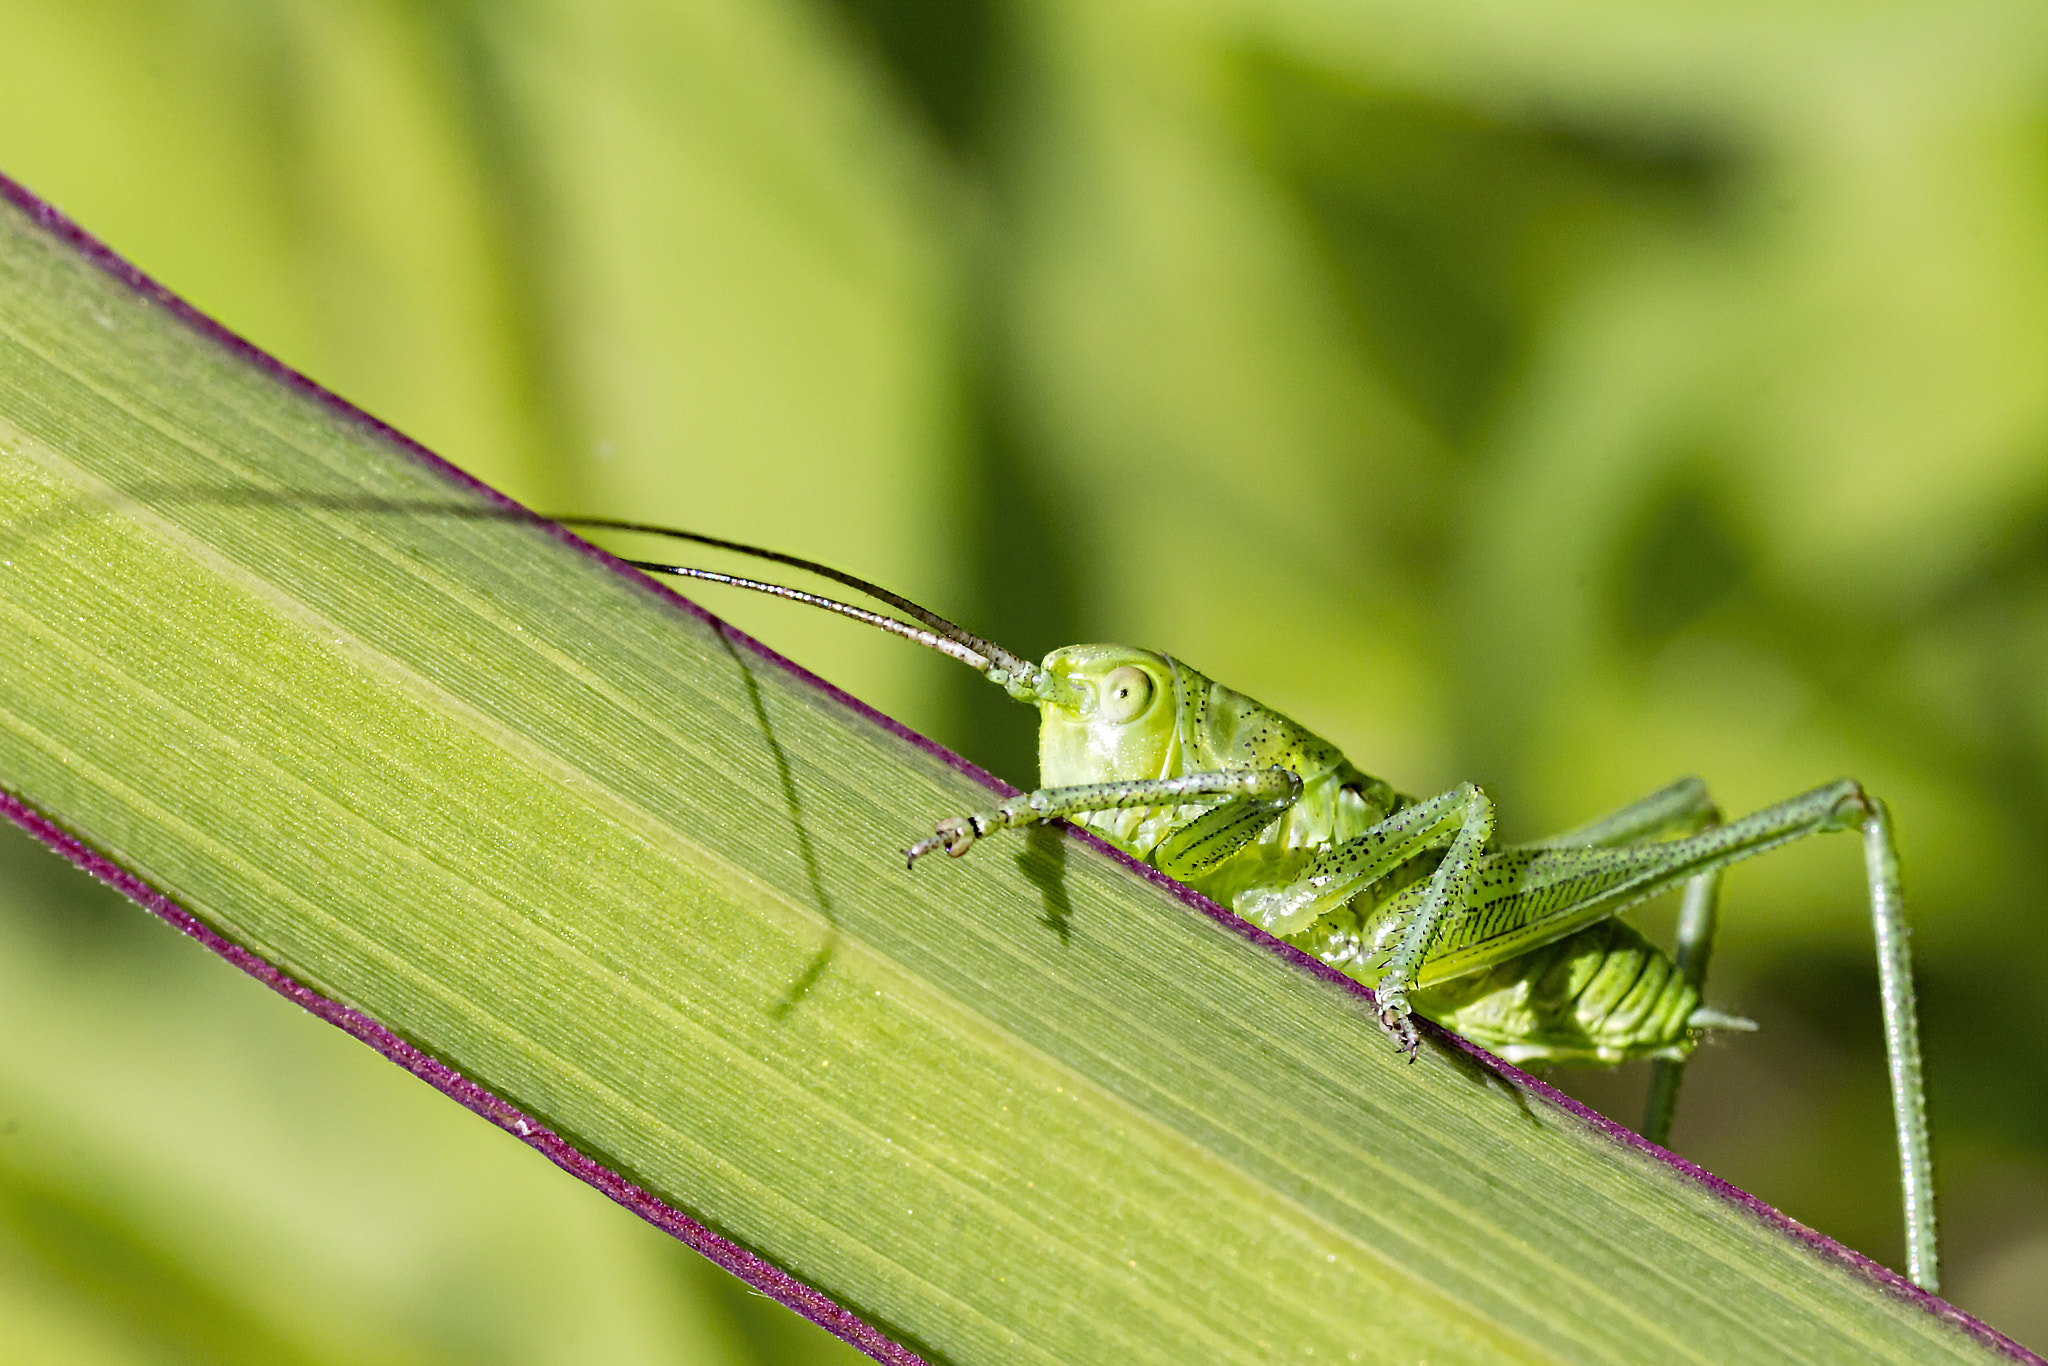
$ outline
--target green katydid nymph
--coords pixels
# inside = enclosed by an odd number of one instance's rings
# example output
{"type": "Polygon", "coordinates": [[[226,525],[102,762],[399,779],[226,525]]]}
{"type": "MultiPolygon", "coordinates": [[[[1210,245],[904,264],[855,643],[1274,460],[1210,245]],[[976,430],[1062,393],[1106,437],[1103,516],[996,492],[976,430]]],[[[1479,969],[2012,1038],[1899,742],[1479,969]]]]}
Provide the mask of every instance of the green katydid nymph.
{"type": "Polygon", "coordinates": [[[1041,787],[979,811],[946,817],[904,853],[910,866],[940,850],[956,858],[1003,829],[1069,819],[1371,989],[1385,1034],[1412,1061],[1420,1042],[1412,1015],[1434,1021],[1514,1062],[1608,1065],[1654,1060],[1646,1138],[1665,1140],[1684,1063],[1705,1031],[1754,1027],[1702,1004],[1700,990],[1715,923],[1719,873],[1730,864],[1815,833],[1858,830],[1863,840],[1903,1188],[1909,1277],[1932,1292],[1938,1281],[1932,1175],[1912,979],[1896,847],[1886,807],[1851,780],[1836,781],[1737,820],[1723,820],[1698,779],[1686,779],[1567,833],[1523,845],[1496,843],[1492,802],[1471,782],[1419,800],[1358,769],[1336,747],[1290,719],[1161,652],[1118,645],[1065,646],[1035,664],[883,588],[816,562],[717,538],[609,518],[558,518],[566,525],[664,535],[802,569],[862,592],[910,621],[793,588],[682,565],[629,560],[643,570],[765,592],[852,617],[961,660],[1040,713],[1041,787]],[[1662,891],[1684,886],[1676,953],[1668,955],[1615,915],[1662,891]]]}

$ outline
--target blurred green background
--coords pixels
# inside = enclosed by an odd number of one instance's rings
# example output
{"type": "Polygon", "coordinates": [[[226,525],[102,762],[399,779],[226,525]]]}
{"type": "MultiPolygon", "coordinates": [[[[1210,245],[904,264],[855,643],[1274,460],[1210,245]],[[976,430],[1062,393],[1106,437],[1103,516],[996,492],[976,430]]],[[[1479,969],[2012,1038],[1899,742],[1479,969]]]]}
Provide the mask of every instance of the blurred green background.
{"type": "MultiPolygon", "coordinates": [[[[1091,637],[1159,646],[1309,723],[1408,792],[1483,782],[1515,837],[1571,824],[1692,771],[1739,812],[1848,773],[1893,803],[1916,926],[1951,1299],[2023,1341],[2048,1348],[2048,685],[2048,12],[2031,3],[1513,4],[1431,0],[0,0],[0,165],[225,324],[535,507],[654,517],[809,554],[885,581],[1029,654],[1091,637]]],[[[0,1361],[827,1362],[852,1355],[555,1172],[540,1159],[9,835],[0,862],[0,1361]]],[[[1892,1263],[1900,1253],[1871,951],[1854,840],[1815,841],[1734,873],[1709,996],[1765,1028],[1701,1050],[1673,1146],[1799,1219],[1892,1263]]],[[[1033,778],[1032,718],[947,662],[772,603],[713,603],[790,655],[1023,785],[1033,778]]],[[[1556,1079],[1632,1124],[1645,1078],[1628,1071],[1556,1079]]]]}

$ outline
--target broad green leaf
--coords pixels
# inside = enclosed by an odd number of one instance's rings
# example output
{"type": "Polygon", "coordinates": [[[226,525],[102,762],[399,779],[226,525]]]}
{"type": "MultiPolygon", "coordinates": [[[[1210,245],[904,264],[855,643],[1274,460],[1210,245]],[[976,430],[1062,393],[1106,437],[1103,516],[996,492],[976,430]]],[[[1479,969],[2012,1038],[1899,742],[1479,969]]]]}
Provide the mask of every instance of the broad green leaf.
{"type": "Polygon", "coordinates": [[[392,514],[390,502],[490,508],[484,494],[390,434],[208,332],[15,207],[0,213],[0,731],[0,784],[245,950],[509,1102],[608,1170],[827,1295],[928,1359],[955,1362],[1972,1360],[1998,1352],[1988,1332],[1622,1136],[1523,1077],[1439,1039],[1410,1067],[1385,1046],[1356,991],[1281,958],[1156,879],[1056,831],[909,874],[895,853],[931,819],[987,796],[977,775],[550,529],[485,517],[392,514]]]}

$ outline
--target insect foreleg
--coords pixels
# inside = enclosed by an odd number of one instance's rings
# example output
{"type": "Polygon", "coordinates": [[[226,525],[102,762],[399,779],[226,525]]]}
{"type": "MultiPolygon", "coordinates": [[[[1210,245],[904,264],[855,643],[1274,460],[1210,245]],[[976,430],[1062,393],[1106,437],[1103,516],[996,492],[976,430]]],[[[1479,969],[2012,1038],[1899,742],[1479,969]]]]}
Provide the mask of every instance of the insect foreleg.
{"type": "Polygon", "coordinates": [[[1184,882],[1202,876],[1253,842],[1302,792],[1299,780],[1286,794],[1265,798],[1239,797],[1194,817],[1168,833],[1155,849],[1149,861],[1168,875],[1184,882]]]}
{"type": "MultiPolygon", "coordinates": [[[[934,835],[905,850],[907,861],[913,868],[917,859],[942,848],[951,856],[962,856],[979,837],[997,829],[1010,828],[1068,816],[1122,809],[1222,803],[1221,809],[1200,816],[1188,828],[1227,845],[1218,858],[1250,841],[1266,823],[1298,798],[1303,786],[1300,777],[1284,768],[1274,767],[1260,770],[1203,772],[1169,779],[1137,780],[1038,789],[1012,798],[991,809],[938,821],[934,835]],[[1242,811],[1264,812],[1254,823],[1242,811]]],[[[1203,839],[1179,841],[1184,845],[1200,845],[1203,839]]]]}

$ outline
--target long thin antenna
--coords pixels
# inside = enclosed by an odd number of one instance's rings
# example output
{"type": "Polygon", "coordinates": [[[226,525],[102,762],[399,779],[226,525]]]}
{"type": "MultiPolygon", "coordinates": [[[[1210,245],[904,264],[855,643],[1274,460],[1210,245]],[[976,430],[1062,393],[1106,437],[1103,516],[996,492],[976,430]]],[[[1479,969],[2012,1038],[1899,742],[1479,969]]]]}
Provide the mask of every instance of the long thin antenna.
{"type": "Polygon", "coordinates": [[[927,630],[833,599],[776,584],[687,566],[636,560],[624,561],[643,571],[743,588],[831,611],[921,644],[968,664],[1023,702],[1076,701],[1071,684],[1047,674],[1039,666],[882,586],[815,561],[749,544],[634,520],[572,515],[547,517],[519,509],[443,503],[438,501],[361,499],[254,490],[235,490],[206,496],[233,504],[329,507],[344,511],[410,512],[474,519],[532,523],[552,522],[562,526],[612,530],[663,537],[729,551],[807,571],[861,592],[923,623],[927,630]]]}
{"type": "Polygon", "coordinates": [[[821,563],[746,543],[633,520],[570,515],[549,517],[559,525],[653,535],[729,551],[797,568],[844,585],[900,610],[930,628],[930,636],[893,619],[823,597],[776,585],[683,566],[627,561],[646,571],[742,587],[835,611],[922,643],[970,664],[1022,700],[1036,700],[1044,682],[1039,666],[882,586],[821,563]],[[938,641],[948,641],[969,653],[945,649],[938,641]]]}
{"type": "Polygon", "coordinates": [[[985,673],[994,662],[967,645],[887,616],[830,598],[777,584],[693,567],[629,559],[625,563],[646,572],[697,580],[746,589],[824,609],[862,622],[936,650],[985,673]]]}
{"type": "Polygon", "coordinates": [[[738,553],[814,573],[879,600],[913,617],[939,634],[984,656],[991,663],[1032,671],[1032,665],[1012,653],[972,633],[915,602],[874,583],[819,562],[754,545],[659,525],[629,520],[582,516],[550,516],[559,525],[613,530],[659,536],[738,553]]]}

